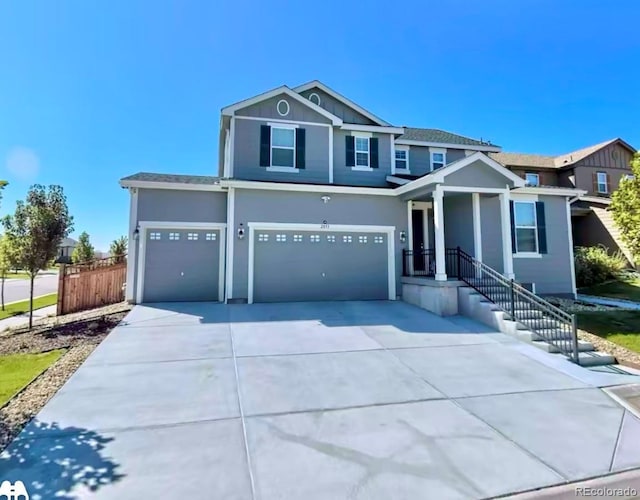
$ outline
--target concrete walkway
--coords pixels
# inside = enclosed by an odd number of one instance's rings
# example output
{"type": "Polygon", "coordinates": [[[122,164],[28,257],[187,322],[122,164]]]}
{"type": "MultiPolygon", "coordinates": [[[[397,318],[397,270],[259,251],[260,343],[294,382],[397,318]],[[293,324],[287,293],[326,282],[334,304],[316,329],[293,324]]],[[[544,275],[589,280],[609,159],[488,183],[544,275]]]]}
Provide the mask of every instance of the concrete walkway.
{"type": "MultiPolygon", "coordinates": [[[[0,320],[0,333],[8,328],[15,328],[25,326],[27,326],[29,322],[29,313],[27,313],[14,316],[0,320]]],[[[51,316],[56,314],[57,308],[56,304],[37,309],[33,311],[33,321],[51,316]]]]}
{"type": "Polygon", "coordinates": [[[0,478],[24,481],[32,497],[103,499],[156,498],[293,499],[462,499],[491,497],[583,479],[640,466],[640,421],[607,396],[599,387],[636,382],[639,377],[592,372],[463,318],[444,319],[401,302],[347,302],[249,305],[177,304],[135,307],[120,326],[113,331],[0,458],[0,478]]]}
{"type": "Polygon", "coordinates": [[[628,300],[616,299],[605,297],[587,295],[581,294],[577,294],[577,300],[588,303],[600,305],[604,305],[623,308],[628,309],[635,309],[640,310],[640,303],[628,300]]]}

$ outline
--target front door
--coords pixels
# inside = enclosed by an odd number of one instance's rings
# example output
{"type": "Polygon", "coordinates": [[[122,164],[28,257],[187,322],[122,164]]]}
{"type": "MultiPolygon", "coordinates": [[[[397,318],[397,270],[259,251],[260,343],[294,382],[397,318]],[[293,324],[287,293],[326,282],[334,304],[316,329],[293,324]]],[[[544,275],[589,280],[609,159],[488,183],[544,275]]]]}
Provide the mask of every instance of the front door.
{"type": "Polygon", "coordinates": [[[424,218],[425,214],[422,209],[414,209],[412,212],[412,241],[414,254],[414,271],[426,271],[426,260],[422,251],[426,247],[425,243],[424,224],[424,218]]]}

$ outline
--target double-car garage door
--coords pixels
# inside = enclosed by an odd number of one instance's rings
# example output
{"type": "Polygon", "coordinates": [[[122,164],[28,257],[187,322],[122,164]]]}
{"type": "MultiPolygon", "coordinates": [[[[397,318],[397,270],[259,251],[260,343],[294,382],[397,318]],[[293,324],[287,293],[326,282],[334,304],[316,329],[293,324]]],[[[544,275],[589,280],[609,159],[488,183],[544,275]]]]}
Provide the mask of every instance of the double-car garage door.
{"type": "Polygon", "coordinates": [[[392,294],[390,281],[395,279],[395,273],[390,271],[389,244],[389,233],[379,232],[284,230],[263,230],[256,228],[253,234],[253,269],[249,271],[253,276],[253,289],[249,292],[254,302],[316,301],[321,300],[388,300],[392,294]]]}
{"type": "Polygon", "coordinates": [[[221,230],[217,229],[148,228],[145,233],[145,250],[142,301],[147,302],[210,301],[221,301],[221,285],[220,287],[222,249],[221,230]]]}

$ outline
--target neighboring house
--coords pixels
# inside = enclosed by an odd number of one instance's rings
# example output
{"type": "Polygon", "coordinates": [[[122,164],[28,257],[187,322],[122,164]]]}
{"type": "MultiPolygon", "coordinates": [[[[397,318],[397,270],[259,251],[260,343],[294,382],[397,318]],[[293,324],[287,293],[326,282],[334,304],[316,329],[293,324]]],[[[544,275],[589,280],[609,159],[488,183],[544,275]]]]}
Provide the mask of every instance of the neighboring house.
{"type": "Polygon", "coordinates": [[[59,263],[70,264],[72,261],[72,254],[74,250],[78,243],[76,240],[67,237],[63,239],[59,247],[58,252],[58,256],[55,263],[59,263]]]}
{"type": "Polygon", "coordinates": [[[326,300],[395,299],[402,295],[403,274],[422,274],[432,283],[445,285],[454,274],[445,249],[458,247],[508,277],[532,285],[538,293],[570,296],[575,293],[569,200],[587,192],[572,188],[527,187],[523,179],[487,155],[501,151],[499,146],[438,130],[393,126],[318,81],[293,88],[283,86],[221,109],[219,147],[219,177],[140,173],[121,179],[121,186],[130,190],[130,255],[127,280],[127,299],[134,302],[213,300],[239,302],[326,300]]]}
{"type": "Polygon", "coordinates": [[[577,198],[572,204],[573,239],[576,246],[590,246],[601,244],[613,251],[618,250],[622,251],[631,263],[633,257],[623,244],[608,208],[611,194],[617,189],[621,181],[631,174],[630,163],[636,150],[620,138],[611,140],[569,153],[558,156],[550,156],[514,153],[491,153],[490,156],[524,179],[529,186],[573,187],[586,191],[585,195],[577,198]]]}

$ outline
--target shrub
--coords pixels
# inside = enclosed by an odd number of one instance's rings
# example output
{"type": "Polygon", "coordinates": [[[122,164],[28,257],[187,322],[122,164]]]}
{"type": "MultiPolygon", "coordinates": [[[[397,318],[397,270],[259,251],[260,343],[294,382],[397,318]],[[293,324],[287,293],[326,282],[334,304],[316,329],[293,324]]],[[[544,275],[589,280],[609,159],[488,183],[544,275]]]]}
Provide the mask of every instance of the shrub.
{"type": "Polygon", "coordinates": [[[627,267],[627,261],[623,254],[619,251],[609,255],[608,249],[603,246],[595,246],[593,247],[577,247],[575,251],[575,266],[577,287],[582,287],[595,285],[611,279],[616,279],[621,272],[627,267]]]}

